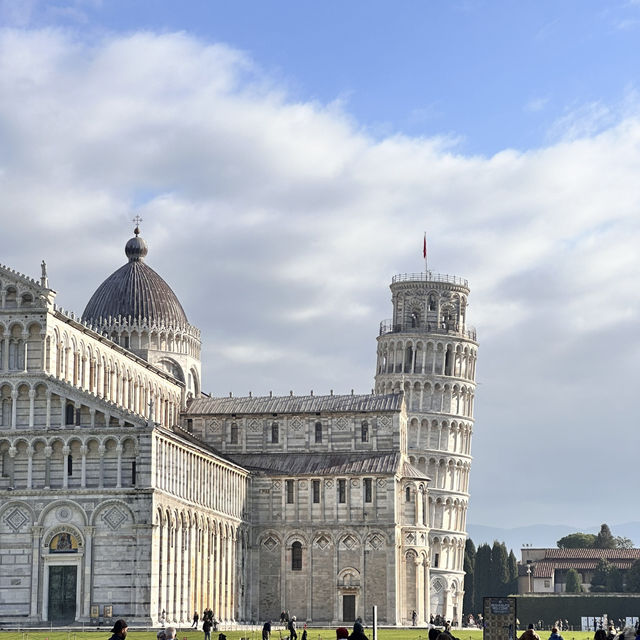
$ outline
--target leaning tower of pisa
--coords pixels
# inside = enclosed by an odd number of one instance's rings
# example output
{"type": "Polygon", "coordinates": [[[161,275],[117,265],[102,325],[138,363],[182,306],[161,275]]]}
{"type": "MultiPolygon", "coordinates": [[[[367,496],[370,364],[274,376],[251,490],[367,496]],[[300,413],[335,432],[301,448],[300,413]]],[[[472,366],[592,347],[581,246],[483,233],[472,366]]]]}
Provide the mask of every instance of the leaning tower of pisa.
{"type": "Polygon", "coordinates": [[[449,620],[461,622],[464,578],[463,566],[471,452],[477,347],[475,330],[467,324],[467,300],[470,291],[466,280],[453,276],[427,273],[396,275],[391,282],[393,318],[381,322],[378,340],[376,384],[376,392],[381,393],[403,390],[406,398],[408,419],[408,453],[410,462],[429,475],[430,576],[429,597],[431,615],[440,614],[449,620]]]}

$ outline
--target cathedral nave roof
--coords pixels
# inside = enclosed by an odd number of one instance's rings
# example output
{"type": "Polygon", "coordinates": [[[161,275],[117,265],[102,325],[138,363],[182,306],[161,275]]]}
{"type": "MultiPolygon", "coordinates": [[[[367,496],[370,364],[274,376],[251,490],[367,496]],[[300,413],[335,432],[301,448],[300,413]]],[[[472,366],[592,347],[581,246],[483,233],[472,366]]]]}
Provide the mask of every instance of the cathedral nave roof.
{"type": "Polygon", "coordinates": [[[292,395],[275,397],[270,396],[246,397],[202,397],[192,400],[187,409],[187,414],[293,414],[327,412],[360,412],[399,411],[402,405],[403,394],[398,394],[368,394],[354,395],[296,396],[292,395]]]}
{"type": "Polygon", "coordinates": [[[226,452],[224,455],[242,467],[255,471],[261,471],[269,475],[316,475],[371,474],[394,474],[400,468],[401,456],[400,452],[368,453],[356,453],[350,452],[312,453],[281,453],[233,454],[226,452]]]}

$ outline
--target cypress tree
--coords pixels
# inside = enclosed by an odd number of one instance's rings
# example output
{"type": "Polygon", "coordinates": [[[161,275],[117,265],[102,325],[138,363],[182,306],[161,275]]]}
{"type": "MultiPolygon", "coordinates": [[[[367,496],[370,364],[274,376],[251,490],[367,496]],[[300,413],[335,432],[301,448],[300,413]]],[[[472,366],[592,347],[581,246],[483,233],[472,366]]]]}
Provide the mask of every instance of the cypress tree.
{"type": "Polygon", "coordinates": [[[464,581],[464,587],[463,612],[466,614],[473,614],[477,613],[474,607],[474,586],[475,576],[474,576],[476,556],[476,549],[472,539],[467,539],[465,544],[464,565],[465,576],[464,581]]]}
{"type": "Polygon", "coordinates": [[[496,540],[493,544],[491,551],[491,579],[490,584],[492,593],[489,595],[500,596],[504,596],[508,595],[510,580],[508,562],[508,558],[505,544],[501,543],[496,540]]]}
{"type": "Polygon", "coordinates": [[[490,578],[491,572],[491,548],[488,544],[484,543],[477,548],[474,575],[474,599],[475,603],[474,610],[475,614],[483,612],[483,597],[492,595],[491,590],[490,578]]]}
{"type": "Polygon", "coordinates": [[[507,595],[514,594],[518,594],[518,569],[517,560],[512,550],[511,549],[508,558],[509,582],[509,589],[507,595]]]}
{"type": "Polygon", "coordinates": [[[583,587],[578,572],[574,568],[570,568],[567,573],[565,587],[565,591],[568,593],[583,593],[583,587]]]}
{"type": "Polygon", "coordinates": [[[614,538],[609,527],[606,523],[602,523],[600,531],[595,538],[594,548],[603,549],[610,549],[615,548],[616,543],[614,538]]]}

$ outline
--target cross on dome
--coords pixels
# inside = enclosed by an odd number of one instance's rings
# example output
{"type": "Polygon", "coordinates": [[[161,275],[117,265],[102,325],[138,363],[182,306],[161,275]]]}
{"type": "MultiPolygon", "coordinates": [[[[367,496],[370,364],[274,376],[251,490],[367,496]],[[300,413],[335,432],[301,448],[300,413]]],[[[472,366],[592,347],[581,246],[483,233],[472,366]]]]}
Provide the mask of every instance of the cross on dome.
{"type": "Polygon", "coordinates": [[[144,221],[143,220],[140,215],[136,215],[133,220],[136,225],[134,232],[135,235],[138,236],[140,232],[139,227],[140,222],[144,221]]]}

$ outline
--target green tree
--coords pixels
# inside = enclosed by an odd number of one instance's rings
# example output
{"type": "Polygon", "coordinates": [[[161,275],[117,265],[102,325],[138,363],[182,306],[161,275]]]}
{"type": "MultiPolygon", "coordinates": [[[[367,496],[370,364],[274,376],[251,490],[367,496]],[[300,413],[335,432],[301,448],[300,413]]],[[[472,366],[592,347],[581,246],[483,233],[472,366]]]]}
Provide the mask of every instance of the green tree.
{"type": "Polygon", "coordinates": [[[626,591],[634,593],[640,593],[640,560],[636,560],[631,566],[627,572],[626,577],[626,591]]]}
{"type": "Polygon", "coordinates": [[[558,548],[564,549],[587,548],[593,548],[596,538],[595,534],[588,534],[577,532],[563,537],[557,541],[558,548]]]}
{"type": "Polygon", "coordinates": [[[591,592],[604,592],[608,591],[609,583],[609,575],[613,567],[605,558],[601,558],[594,572],[591,582],[591,592]]]}
{"type": "Polygon", "coordinates": [[[621,549],[634,549],[634,544],[632,540],[626,537],[620,536],[614,536],[614,547],[621,549]]]}
{"type": "Polygon", "coordinates": [[[472,540],[468,538],[465,543],[464,564],[464,569],[465,573],[464,582],[463,612],[467,614],[471,613],[473,614],[477,613],[474,607],[474,590],[475,574],[474,576],[476,557],[476,549],[472,540]]]}
{"type": "Polygon", "coordinates": [[[608,525],[605,523],[603,523],[594,543],[594,548],[603,549],[608,549],[615,548],[615,540],[608,525]]]}
{"type": "Polygon", "coordinates": [[[606,581],[607,591],[617,593],[623,591],[623,579],[622,572],[615,566],[611,565],[607,577],[606,581]]]}
{"type": "Polygon", "coordinates": [[[567,573],[566,577],[565,590],[568,593],[582,593],[584,590],[578,572],[574,568],[570,568],[567,573]]]}
{"type": "Polygon", "coordinates": [[[498,542],[496,539],[491,550],[491,579],[490,584],[492,592],[491,595],[498,596],[504,596],[508,595],[510,582],[507,551],[504,542],[498,542]]]}
{"type": "Polygon", "coordinates": [[[492,595],[490,582],[491,566],[491,548],[488,544],[484,543],[477,548],[474,575],[474,598],[475,604],[474,609],[474,613],[480,613],[483,609],[483,597],[492,595]]]}
{"type": "Polygon", "coordinates": [[[514,594],[518,594],[518,567],[517,560],[513,551],[511,549],[508,558],[509,580],[509,589],[507,595],[514,594]]]}

